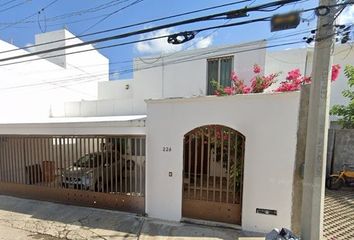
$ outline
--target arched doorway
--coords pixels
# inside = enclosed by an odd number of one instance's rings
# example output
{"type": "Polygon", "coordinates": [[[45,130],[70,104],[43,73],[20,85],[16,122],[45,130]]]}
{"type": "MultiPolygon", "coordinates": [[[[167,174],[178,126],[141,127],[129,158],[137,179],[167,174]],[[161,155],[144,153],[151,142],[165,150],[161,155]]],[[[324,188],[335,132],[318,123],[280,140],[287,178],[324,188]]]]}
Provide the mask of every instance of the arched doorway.
{"type": "Polygon", "coordinates": [[[245,143],[245,137],[240,133],[228,127],[219,125],[208,125],[196,128],[184,135],[184,157],[183,180],[183,190],[182,213],[182,217],[237,224],[241,224],[241,210],[243,170],[243,166],[245,143]]]}

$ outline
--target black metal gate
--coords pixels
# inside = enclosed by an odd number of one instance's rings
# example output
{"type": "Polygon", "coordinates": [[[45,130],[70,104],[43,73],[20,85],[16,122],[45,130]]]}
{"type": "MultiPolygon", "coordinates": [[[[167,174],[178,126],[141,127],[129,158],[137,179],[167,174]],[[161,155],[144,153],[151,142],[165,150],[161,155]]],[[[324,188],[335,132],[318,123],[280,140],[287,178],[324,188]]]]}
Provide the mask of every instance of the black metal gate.
{"type": "Polygon", "coordinates": [[[228,127],[217,125],[207,125],[195,129],[191,131],[184,136],[184,172],[182,213],[183,217],[215,221],[236,224],[241,224],[241,206],[242,194],[243,164],[245,141],[245,137],[238,132],[228,127]]]}
{"type": "Polygon", "coordinates": [[[144,213],[145,179],[145,136],[49,136],[39,135],[35,136],[29,135],[0,135],[0,193],[29,198],[81,205],[86,206],[120,210],[140,213],[144,213]]]}

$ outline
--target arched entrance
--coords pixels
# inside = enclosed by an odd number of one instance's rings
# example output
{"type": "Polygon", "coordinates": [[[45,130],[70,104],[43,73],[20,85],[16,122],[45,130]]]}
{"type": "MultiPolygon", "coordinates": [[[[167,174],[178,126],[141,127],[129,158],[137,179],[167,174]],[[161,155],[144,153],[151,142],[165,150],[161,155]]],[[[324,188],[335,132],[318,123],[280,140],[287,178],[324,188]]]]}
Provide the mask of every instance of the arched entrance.
{"type": "Polygon", "coordinates": [[[183,190],[182,213],[182,217],[237,224],[241,224],[241,210],[243,170],[243,166],[245,142],[245,137],[240,133],[228,127],[219,125],[208,125],[196,128],[184,135],[184,157],[183,180],[183,190]]]}

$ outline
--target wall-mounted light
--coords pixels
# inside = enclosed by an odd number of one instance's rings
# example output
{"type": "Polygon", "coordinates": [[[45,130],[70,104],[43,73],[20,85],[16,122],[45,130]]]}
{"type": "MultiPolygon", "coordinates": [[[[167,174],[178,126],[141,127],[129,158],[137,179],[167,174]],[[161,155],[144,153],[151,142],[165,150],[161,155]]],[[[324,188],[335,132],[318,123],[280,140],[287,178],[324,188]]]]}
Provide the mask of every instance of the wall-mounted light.
{"type": "Polygon", "coordinates": [[[129,84],[126,84],[125,87],[126,91],[127,90],[130,88],[129,84]]]}

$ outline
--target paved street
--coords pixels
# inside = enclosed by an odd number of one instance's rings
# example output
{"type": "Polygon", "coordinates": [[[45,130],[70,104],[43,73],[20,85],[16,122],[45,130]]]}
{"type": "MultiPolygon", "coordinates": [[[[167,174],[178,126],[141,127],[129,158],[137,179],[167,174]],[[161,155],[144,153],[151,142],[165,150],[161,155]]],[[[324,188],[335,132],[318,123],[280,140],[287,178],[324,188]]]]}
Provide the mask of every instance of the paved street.
{"type": "MultiPolygon", "coordinates": [[[[204,239],[208,240],[263,239],[261,238],[252,238],[260,235],[226,228],[210,227],[184,223],[164,222],[120,212],[88,208],[44,202],[32,200],[27,200],[0,195],[0,240],[20,240],[27,239],[46,240],[69,239],[119,239],[136,240],[175,239],[173,240],[204,239]]],[[[325,202],[325,219],[324,234],[327,240],[347,240],[354,239],[354,190],[347,190],[343,191],[327,191],[325,202]]]]}
{"type": "Polygon", "coordinates": [[[105,210],[79,207],[32,200],[27,200],[0,195],[0,240],[34,239],[45,240],[68,239],[111,239],[142,240],[169,239],[180,240],[184,239],[227,240],[243,239],[248,240],[258,238],[248,238],[251,236],[257,236],[257,234],[247,233],[232,229],[224,228],[202,226],[193,224],[170,222],[164,222],[145,218],[130,214],[105,210]]]}
{"type": "Polygon", "coordinates": [[[354,188],[338,191],[332,191],[326,190],[325,208],[324,219],[325,222],[324,227],[324,236],[329,240],[350,240],[354,239],[354,188]]]}

